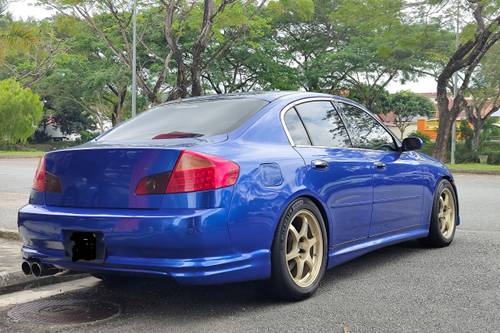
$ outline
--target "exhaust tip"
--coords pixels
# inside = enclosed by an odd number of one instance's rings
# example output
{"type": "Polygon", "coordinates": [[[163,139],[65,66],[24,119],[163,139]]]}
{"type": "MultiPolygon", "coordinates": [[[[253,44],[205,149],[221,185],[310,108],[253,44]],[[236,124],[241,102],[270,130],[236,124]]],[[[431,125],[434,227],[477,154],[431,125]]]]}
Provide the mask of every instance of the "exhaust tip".
{"type": "Polygon", "coordinates": [[[33,276],[37,277],[41,277],[42,275],[42,268],[40,264],[36,262],[32,262],[34,263],[31,263],[31,271],[33,276]]]}
{"type": "Polygon", "coordinates": [[[21,265],[22,272],[26,275],[28,275],[32,274],[31,266],[29,262],[27,261],[23,261],[21,265]]]}

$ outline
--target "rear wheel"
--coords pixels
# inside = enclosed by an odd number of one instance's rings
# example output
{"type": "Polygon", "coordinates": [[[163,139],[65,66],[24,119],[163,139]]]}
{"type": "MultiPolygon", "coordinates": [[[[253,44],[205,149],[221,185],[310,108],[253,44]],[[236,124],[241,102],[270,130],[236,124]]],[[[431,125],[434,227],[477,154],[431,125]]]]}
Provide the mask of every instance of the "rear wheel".
{"type": "Polygon", "coordinates": [[[315,292],[326,269],[327,259],[327,240],[324,222],[320,211],[311,200],[304,198],[299,198],[291,204],[280,221],[273,245],[272,252],[272,279],[273,289],[282,298],[290,300],[299,300],[307,298],[315,292]]]}
{"type": "Polygon", "coordinates": [[[457,214],[457,200],[454,188],[448,180],[442,179],[438,185],[435,194],[430,224],[428,237],[424,238],[423,240],[426,245],[437,247],[444,247],[449,245],[453,240],[456,228],[457,214]]]}

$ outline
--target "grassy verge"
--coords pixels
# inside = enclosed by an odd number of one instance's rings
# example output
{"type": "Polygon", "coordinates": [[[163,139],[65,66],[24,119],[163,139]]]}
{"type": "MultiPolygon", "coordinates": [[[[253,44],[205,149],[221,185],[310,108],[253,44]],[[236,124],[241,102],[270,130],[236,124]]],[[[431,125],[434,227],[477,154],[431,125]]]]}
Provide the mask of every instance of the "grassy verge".
{"type": "Polygon", "coordinates": [[[45,153],[41,151],[10,151],[0,150],[0,158],[5,157],[3,158],[14,157],[39,157],[43,155],[45,153]]]}
{"type": "Polygon", "coordinates": [[[448,164],[447,166],[453,171],[468,171],[472,172],[476,171],[485,172],[492,172],[496,173],[496,172],[500,173],[500,165],[493,165],[474,163],[469,163],[467,164],[448,164]]]}

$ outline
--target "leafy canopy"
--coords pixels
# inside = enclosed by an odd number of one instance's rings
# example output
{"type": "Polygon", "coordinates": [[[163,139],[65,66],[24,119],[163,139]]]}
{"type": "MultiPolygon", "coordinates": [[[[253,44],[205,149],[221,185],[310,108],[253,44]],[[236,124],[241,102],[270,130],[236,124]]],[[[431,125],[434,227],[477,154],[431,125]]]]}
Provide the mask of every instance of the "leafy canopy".
{"type": "Polygon", "coordinates": [[[433,114],[435,109],[432,101],[428,98],[409,91],[401,91],[390,96],[390,107],[389,111],[393,112],[395,116],[395,123],[401,133],[401,137],[403,139],[405,130],[416,116],[422,116],[431,117],[433,114]]]}
{"type": "Polygon", "coordinates": [[[30,89],[22,87],[19,83],[12,79],[9,79],[0,81],[0,141],[8,143],[24,143],[35,131],[42,117],[43,111],[43,105],[38,95],[34,94],[30,89]]]}

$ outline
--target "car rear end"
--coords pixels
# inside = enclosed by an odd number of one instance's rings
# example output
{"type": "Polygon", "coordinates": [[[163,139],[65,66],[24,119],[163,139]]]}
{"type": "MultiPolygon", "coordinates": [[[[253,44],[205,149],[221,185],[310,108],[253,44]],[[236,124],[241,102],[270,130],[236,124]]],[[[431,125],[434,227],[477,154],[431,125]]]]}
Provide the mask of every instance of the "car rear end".
{"type": "Polygon", "coordinates": [[[268,102],[260,100],[242,101],[238,104],[224,103],[176,105],[164,112],[149,112],[136,121],[129,122],[92,143],[77,148],[48,153],[41,161],[35,175],[30,202],[19,211],[18,225],[23,242],[23,257],[26,263],[48,268],[57,267],[99,274],[118,273],[138,273],[171,277],[181,282],[196,284],[206,284],[262,278],[264,273],[258,268],[264,264],[265,258],[256,253],[238,253],[234,251],[229,238],[227,219],[235,186],[240,172],[237,162],[224,155],[224,144],[228,132],[236,128],[268,102]],[[181,123],[177,115],[195,117],[202,108],[209,124],[196,119],[193,124],[181,123]],[[216,122],[224,113],[221,108],[236,108],[247,112],[216,122]],[[204,154],[205,148],[215,144],[220,154],[204,154]]]}

